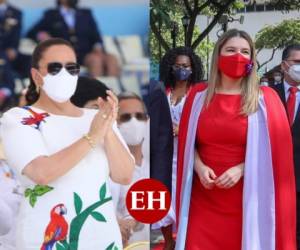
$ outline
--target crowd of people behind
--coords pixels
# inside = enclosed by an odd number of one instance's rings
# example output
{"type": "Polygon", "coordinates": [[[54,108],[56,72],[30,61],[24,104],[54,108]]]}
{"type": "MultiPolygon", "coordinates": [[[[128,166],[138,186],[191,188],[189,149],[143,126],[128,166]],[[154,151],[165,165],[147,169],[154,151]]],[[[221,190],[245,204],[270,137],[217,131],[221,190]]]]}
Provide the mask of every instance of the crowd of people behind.
{"type": "Polygon", "coordinates": [[[0,216],[0,249],[51,249],[62,244],[73,249],[105,249],[112,246],[118,249],[138,241],[149,241],[150,228],[131,217],[125,206],[126,193],[131,184],[150,175],[166,184],[172,194],[172,204],[168,215],[160,221],[152,225],[152,229],[161,229],[165,242],[165,250],[201,249],[206,250],[230,249],[235,250],[245,249],[274,250],[296,250],[296,239],[299,250],[300,238],[300,122],[299,118],[300,88],[300,44],[288,45],[283,52],[280,67],[259,80],[256,71],[256,54],[254,44],[250,36],[244,31],[230,30],[222,35],[216,43],[211,61],[210,76],[207,82],[203,82],[203,68],[201,59],[191,48],[181,47],[167,51],[160,63],[160,80],[164,83],[151,83],[148,108],[139,96],[133,93],[121,93],[118,97],[96,78],[101,75],[120,75],[120,68],[114,57],[106,53],[101,36],[89,9],[77,8],[78,0],[57,0],[57,8],[46,11],[40,21],[29,30],[27,36],[39,43],[31,56],[22,55],[18,50],[21,32],[21,12],[8,4],[5,0],[0,0],[0,105],[2,111],[14,106],[1,117],[0,134],[5,154],[0,155],[0,189],[0,216]],[[15,95],[15,77],[28,77],[30,71],[30,84],[21,97],[15,95]],[[82,64],[87,68],[86,76],[79,76],[82,64]],[[99,237],[95,231],[101,232],[106,237],[99,237]],[[151,118],[150,126],[147,109],[151,118]],[[149,129],[152,137],[149,142],[149,129]]]}
{"type": "MultiPolygon", "coordinates": [[[[58,239],[53,236],[56,224],[50,220],[48,202],[54,205],[51,216],[58,210],[64,225],[68,227],[67,220],[77,216],[71,207],[73,203],[72,191],[76,191],[82,198],[92,202],[91,196],[96,200],[99,184],[106,186],[107,196],[111,195],[112,199],[101,212],[106,224],[96,225],[89,220],[85,226],[90,234],[96,230],[110,236],[104,239],[94,234],[94,241],[84,234],[75,243],[71,241],[68,243],[88,247],[85,249],[106,248],[111,243],[119,249],[136,242],[149,242],[149,225],[142,224],[131,217],[125,205],[127,191],[132,183],[145,178],[149,178],[149,121],[145,104],[139,96],[130,92],[121,93],[117,98],[104,84],[96,79],[82,76],[78,77],[79,69],[72,46],[66,40],[54,38],[40,43],[33,54],[31,74],[31,82],[25,95],[24,103],[5,112],[1,121],[1,143],[5,149],[1,149],[0,172],[0,208],[1,226],[0,249],[36,249],[50,249],[58,239]],[[32,216],[37,210],[47,212],[39,219],[45,220],[44,228],[40,228],[41,224],[32,222],[32,216]],[[11,144],[19,135],[24,143],[11,144]],[[48,190],[37,196],[33,193],[38,189],[48,190]],[[42,202],[43,195],[51,191],[52,195],[42,202]],[[54,172],[48,172],[53,164],[59,166],[54,172]],[[14,116],[22,121],[15,124],[11,123],[14,116]],[[46,129],[43,125],[44,121],[51,126],[46,129]],[[64,106],[65,111],[56,109],[64,106]],[[59,136],[64,136],[65,140],[61,141],[59,136]],[[83,180],[86,185],[78,185],[83,180]],[[31,147],[25,146],[30,141],[31,147]],[[45,168],[38,167],[41,163],[45,168]],[[41,237],[35,237],[38,232],[41,237]],[[57,65],[52,65],[54,60],[57,65]],[[35,196],[35,201],[30,200],[35,196]],[[56,138],[53,142],[54,134],[56,138]],[[22,151],[22,156],[18,154],[22,151]]],[[[62,231],[59,240],[67,239],[67,229],[62,231]]]]}
{"type": "MultiPolygon", "coordinates": [[[[95,230],[109,236],[104,240],[95,234],[95,241],[85,234],[77,241],[68,243],[79,245],[79,250],[83,245],[89,249],[104,249],[110,246],[120,249],[135,242],[149,242],[149,226],[140,223],[130,216],[125,204],[127,191],[131,184],[143,178],[149,178],[149,121],[145,104],[137,94],[130,92],[123,92],[117,98],[105,84],[95,78],[102,76],[119,76],[122,70],[115,57],[106,52],[100,32],[90,10],[78,7],[78,0],[56,0],[56,7],[45,11],[41,19],[24,35],[38,43],[32,56],[22,54],[19,50],[22,27],[22,12],[9,4],[6,0],[0,0],[0,112],[4,114],[0,128],[5,130],[5,111],[10,109],[16,116],[22,109],[31,121],[23,121],[20,132],[24,142],[30,142],[37,150],[31,148],[23,159],[17,155],[10,156],[7,142],[19,133],[9,121],[8,127],[12,134],[7,131],[1,135],[0,178],[0,249],[45,249],[54,248],[58,237],[67,239],[66,235],[67,220],[76,215],[71,212],[72,196],[66,197],[66,185],[70,191],[84,178],[88,184],[81,187],[84,192],[76,188],[78,193],[83,200],[87,198],[89,202],[96,202],[98,195],[91,200],[91,192],[99,193],[100,184],[106,186],[107,196],[112,195],[112,202],[108,201],[103,213],[108,223],[97,228],[91,221],[85,223],[89,234],[95,230]],[[37,135],[35,131],[41,129],[47,116],[56,119],[60,117],[63,125],[66,118],[73,122],[74,131],[87,130],[79,134],[68,135],[69,143],[78,140],[78,145],[66,150],[64,143],[59,148],[53,149],[50,141],[41,141],[42,134],[37,135]],[[52,158],[53,162],[60,162],[57,151],[61,150],[61,156],[66,160],[64,172],[54,176],[44,172],[50,179],[42,181],[37,175],[27,172],[33,166],[25,160],[40,154],[52,158]],[[38,188],[55,190],[57,204],[47,211],[40,207],[38,200],[42,198],[32,194],[28,196],[23,192],[35,192],[38,188]],[[19,231],[21,224],[33,225],[29,215],[33,207],[38,210],[42,209],[46,212],[44,228],[33,227],[28,231],[23,228],[19,231]],[[49,221],[55,213],[61,214],[63,229],[56,237],[50,229],[53,221],[49,221]],[[95,167],[104,165],[104,169],[91,168],[88,172],[74,174],[73,167],[85,166],[79,162],[83,157],[88,165],[94,162],[95,167]],[[15,78],[30,78],[30,84],[19,94],[15,93],[15,78]],[[56,101],[58,105],[65,101],[69,110],[57,115],[61,111],[48,109],[56,101]],[[96,150],[101,160],[97,161],[90,151],[100,144],[104,143],[96,150]],[[65,180],[61,181],[61,176],[68,176],[68,172],[73,180],[71,183],[65,180]],[[106,125],[98,127],[98,122],[106,121],[106,125]],[[36,235],[39,231],[42,235],[38,241],[36,235]],[[117,163],[114,159],[116,154],[120,155],[117,163]],[[28,197],[31,201],[27,204],[23,207],[28,197]],[[99,132],[106,127],[107,133],[99,132]],[[16,157],[21,160],[15,165],[16,157]],[[26,234],[32,235],[25,240],[26,234]],[[67,81],[68,85],[59,85],[67,81]],[[42,105],[35,106],[41,100],[42,105]],[[81,117],[76,120],[69,117],[81,117]],[[76,159],[71,159],[73,155],[77,155],[76,159]],[[100,106],[101,112],[96,116],[100,106]],[[27,131],[21,131],[25,126],[27,131]],[[23,138],[27,133],[28,139],[23,138]],[[65,204],[58,204],[63,200],[65,204]],[[44,110],[50,111],[48,115],[44,110]],[[84,138],[80,138],[85,133],[84,138]],[[70,202],[62,198],[67,198],[70,202]]],[[[51,125],[59,131],[59,123],[51,125]]],[[[20,150],[28,146],[19,144],[20,150]]],[[[47,160],[42,165],[48,166],[47,160]]],[[[19,151],[14,145],[15,151],[19,151]]],[[[65,127],[67,131],[71,128],[65,127]]]]}
{"type": "MultiPolygon", "coordinates": [[[[52,37],[62,38],[70,42],[73,46],[75,50],[79,64],[86,69],[80,74],[96,78],[102,76],[111,76],[118,77],[121,73],[121,67],[115,56],[106,52],[102,35],[90,9],[86,8],[82,8],[78,6],[78,0],[57,0],[54,8],[45,10],[40,20],[36,20],[36,23],[25,33],[25,38],[28,38],[37,43],[52,37]]],[[[23,53],[19,50],[20,40],[22,37],[22,11],[9,3],[7,0],[0,0],[0,110],[4,110],[16,104],[19,97],[19,93],[15,93],[15,85],[16,79],[25,79],[29,77],[31,56],[23,53]]]]}

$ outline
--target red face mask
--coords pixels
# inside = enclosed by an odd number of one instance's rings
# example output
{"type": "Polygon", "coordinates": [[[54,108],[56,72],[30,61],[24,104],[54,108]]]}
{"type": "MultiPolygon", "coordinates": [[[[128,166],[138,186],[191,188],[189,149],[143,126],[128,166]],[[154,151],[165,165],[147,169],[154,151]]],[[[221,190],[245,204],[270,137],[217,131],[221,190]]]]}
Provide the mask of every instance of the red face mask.
{"type": "Polygon", "coordinates": [[[249,74],[253,68],[253,64],[250,59],[249,59],[245,57],[239,53],[235,53],[237,54],[226,56],[220,55],[219,57],[218,66],[219,70],[229,77],[234,78],[240,78],[245,76],[249,74]]]}

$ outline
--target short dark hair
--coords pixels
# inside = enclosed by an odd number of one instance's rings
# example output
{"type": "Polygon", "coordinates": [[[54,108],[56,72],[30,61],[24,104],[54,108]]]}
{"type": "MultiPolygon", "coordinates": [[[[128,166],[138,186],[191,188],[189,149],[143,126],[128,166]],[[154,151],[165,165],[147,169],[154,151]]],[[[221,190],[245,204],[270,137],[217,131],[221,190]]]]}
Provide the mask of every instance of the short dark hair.
{"type": "MultiPolygon", "coordinates": [[[[39,63],[43,56],[43,55],[47,49],[53,46],[60,45],[64,45],[68,47],[73,50],[75,55],[75,51],[71,43],[61,38],[51,38],[39,43],[34,50],[32,55],[31,62],[31,67],[34,68],[38,69],[39,67],[39,63]]],[[[37,91],[36,86],[31,76],[30,77],[30,83],[27,92],[25,96],[27,103],[27,105],[31,105],[37,101],[39,97],[39,93],[37,91]]]]}
{"type": "MultiPolygon", "coordinates": [[[[77,8],[77,7],[79,0],[71,0],[70,2],[69,0],[70,7],[77,8]]],[[[58,8],[59,6],[60,8],[61,2],[60,0],[56,0],[56,4],[58,8]]]]}
{"type": "Polygon", "coordinates": [[[169,88],[170,87],[175,87],[175,78],[172,73],[173,70],[172,67],[175,63],[177,57],[183,55],[189,57],[191,62],[192,73],[188,80],[188,85],[192,85],[203,80],[203,76],[204,72],[202,63],[200,57],[196,55],[192,48],[188,47],[177,47],[166,52],[166,53],[161,60],[159,70],[159,76],[160,80],[164,83],[165,87],[169,88]]]}
{"type": "Polygon", "coordinates": [[[300,51],[300,44],[290,44],[292,45],[288,45],[283,51],[282,56],[282,61],[286,60],[290,55],[292,51],[300,51]]]}
{"type": "Polygon", "coordinates": [[[140,96],[139,96],[133,92],[127,91],[123,92],[118,95],[118,101],[120,102],[124,100],[128,100],[133,99],[140,101],[140,102],[142,105],[144,109],[145,113],[147,113],[147,110],[145,104],[140,96]]]}
{"type": "Polygon", "coordinates": [[[79,107],[84,107],[88,101],[94,100],[98,98],[99,97],[103,98],[105,100],[107,96],[107,95],[106,91],[110,89],[102,82],[96,79],[82,76],[81,75],[78,79],[77,87],[75,92],[71,99],[70,99],[73,104],[79,107]]]}

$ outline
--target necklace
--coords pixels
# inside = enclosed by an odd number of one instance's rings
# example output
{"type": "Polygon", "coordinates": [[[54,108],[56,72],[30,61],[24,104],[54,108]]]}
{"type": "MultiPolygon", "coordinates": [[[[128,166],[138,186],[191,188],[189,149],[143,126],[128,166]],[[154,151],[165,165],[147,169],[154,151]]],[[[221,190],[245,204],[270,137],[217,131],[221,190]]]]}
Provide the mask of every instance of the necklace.
{"type": "Polygon", "coordinates": [[[175,106],[181,102],[181,101],[184,96],[181,96],[176,99],[174,97],[173,92],[171,89],[170,96],[170,102],[171,106],[175,106]]]}

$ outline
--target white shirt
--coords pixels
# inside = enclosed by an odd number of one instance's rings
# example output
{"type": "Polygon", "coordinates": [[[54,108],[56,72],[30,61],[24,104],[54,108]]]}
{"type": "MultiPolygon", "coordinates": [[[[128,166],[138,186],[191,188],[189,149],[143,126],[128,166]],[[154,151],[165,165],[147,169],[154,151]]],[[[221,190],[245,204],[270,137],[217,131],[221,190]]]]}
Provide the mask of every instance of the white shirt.
{"type": "Polygon", "coordinates": [[[75,10],[73,9],[68,9],[62,6],[61,8],[60,6],[60,12],[64,19],[64,20],[69,28],[73,29],[75,26],[75,10]]]}
{"type": "Polygon", "coordinates": [[[259,84],[262,86],[269,86],[268,82],[264,82],[266,81],[262,82],[259,84]]]}
{"type": "MultiPolygon", "coordinates": [[[[17,238],[16,242],[17,250],[32,250],[40,249],[44,241],[45,231],[51,220],[52,209],[62,203],[68,213],[59,216],[69,225],[67,241],[80,233],[77,244],[79,250],[105,249],[113,242],[118,249],[122,249],[122,240],[112,201],[108,201],[101,206],[98,200],[111,196],[109,185],[105,185],[109,177],[109,166],[104,147],[100,145],[89,151],[86,156],[64,175],[50,182],[47,187],[38,186],[21,173],[27,164],[38,157],[44,155],[51,155],[71,145],[89,131],[91,122],[96,114],[96,110],[83,109],[83,116],[77,117],[49,114],[39,123],[32,119],[32,114],[27,110],[15,107],[4,113],[1,119],[0,134],[9,166],[14,170],[21,184],[26,189],[27,195],[22,197],[17,222],[17,238]],[[78,219],[79,213],[89,214],[89,217],[80,224],[74,224],[73,221],[78,219]],[[100,214],[105,218],[106,222],[99,221],[100,214]]],[[[128,149],[115,124],[113,129],[125,147],[128,149]]],[[[32,108],[36,113],[44,113],[42,109],[32,108]]]]}
{"type": "MultiPolygon", "coordinates": [[[[299,89],[299,90],[296,94],[296,101],[295,106],[294,119],[295,119],[299,105],[300,102],[300,85],[296,87],[299,89]]],[[[289,93],[289,88],[293,86],[289,85],[284,79],[284,81],[283,85],[284,83],[285,96],[286,102],[287,102],[290,92],[289,93]]]]}
{"type": "Polygon", "coordinates": [[[8,166],[5,160],[0,160],[0,250],[15,250],[16,248],[15,241],[16,243],[16,220],[19,208],[19,205],[22,198],[21,193],[17,191],[20,190],[18,181],[15,179],[15,175],[8,166]]]}

